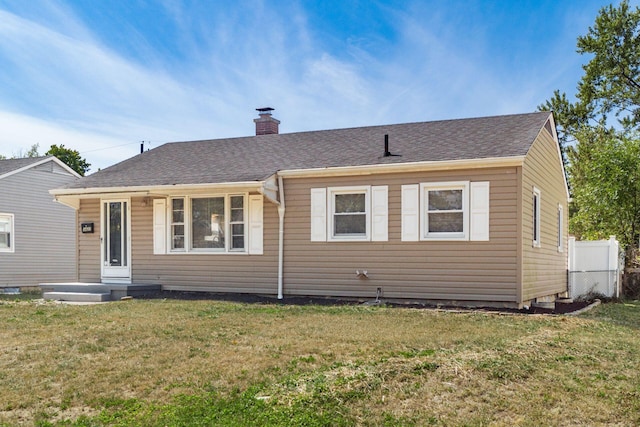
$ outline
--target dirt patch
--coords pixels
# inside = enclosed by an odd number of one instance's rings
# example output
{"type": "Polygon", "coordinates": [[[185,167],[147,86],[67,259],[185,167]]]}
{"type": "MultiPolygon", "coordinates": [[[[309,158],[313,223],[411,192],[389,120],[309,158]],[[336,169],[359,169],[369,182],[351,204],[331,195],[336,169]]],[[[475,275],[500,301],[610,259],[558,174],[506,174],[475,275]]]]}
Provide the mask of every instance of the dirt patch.
{"type": "MultiPolygon", "coordinates": [[[[163,291],[148,297],[152,299],[164,298],[182,300],[211,300],[237,302],[253,304],[307,305],[339,306],[350,305],[377,305],[373,300],[366,300],[344,299],[318,297],[288,296],[281,300],[274,297],[268,296],[249,294],[213,293],[205,292],[163,291]]],[[[568,314],[582,309],[594,302],[590,300],[557,303],[554,308],[531,307],[527,309],[514,309],[485,307],[467,308],[454,306],[427,304],[388,302],[382,300],[378,303],[383,305],[400,308],[437,309],[464,311],[479,311],[522,314],[568,314]]]]}

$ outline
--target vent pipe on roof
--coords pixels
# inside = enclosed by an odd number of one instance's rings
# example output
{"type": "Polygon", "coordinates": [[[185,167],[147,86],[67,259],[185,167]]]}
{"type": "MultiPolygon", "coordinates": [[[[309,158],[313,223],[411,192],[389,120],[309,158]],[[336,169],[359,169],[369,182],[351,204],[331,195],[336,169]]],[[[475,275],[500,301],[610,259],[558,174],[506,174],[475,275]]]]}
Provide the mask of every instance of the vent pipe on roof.
{"type": "Polygon", "coordinates": [[[390,135],[386,134],[384,136],[384,152],[383,157],[400,156],[402,156],[398,154],[392,154],[389,149],[389,136],[390,135]]]}
{"type": "Polygon", "coordinates": [[[256,108],[259,114],[259,118],[253,120],[256,125],[256,135],[261,135],[278,134],[280,121],[272,117],[272,112],[274,109],[270,107],[265,107],[261,108],[256,108]]]}

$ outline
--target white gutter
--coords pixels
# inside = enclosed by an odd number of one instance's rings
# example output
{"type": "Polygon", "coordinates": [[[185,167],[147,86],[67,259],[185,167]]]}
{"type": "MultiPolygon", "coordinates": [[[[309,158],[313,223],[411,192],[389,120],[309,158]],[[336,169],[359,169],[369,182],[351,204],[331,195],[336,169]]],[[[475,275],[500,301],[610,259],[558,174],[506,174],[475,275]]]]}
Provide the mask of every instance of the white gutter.
{"type": "Polygon", "coordinates": [[[300,178],[307,177],[321,177],[355,175],[368,175],[386,173],[415,172],[466,169],[474,169],[496,167],[511,167],[520,166],[524,163],[525,156],[514,156],[510,157],[488,158],[457,160],[416,162],[372,165],[332,167],[289,170],[283,170],[278,172],[278,176],[287,177],[296,177],[300,178]]]}
{"type": "Polygon", "coordinates": [[[282,176],[278,175],[279,199],[278,211],[279,217],[279,236],[278,259],[278,299],[283,299],[283,272],[284,250],[284,225],[285,207],[284,188],[282,176]]]}

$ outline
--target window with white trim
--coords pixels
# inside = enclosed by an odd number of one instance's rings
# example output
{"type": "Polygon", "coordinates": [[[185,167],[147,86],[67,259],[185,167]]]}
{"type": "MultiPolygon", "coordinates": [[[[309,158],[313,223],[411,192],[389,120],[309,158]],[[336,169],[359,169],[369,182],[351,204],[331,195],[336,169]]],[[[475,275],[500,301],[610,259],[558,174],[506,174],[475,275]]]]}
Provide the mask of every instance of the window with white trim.
{"type": "Polygon", "coordinates": [[[402,184],[401,189],[401,240],[405,242],[446,240],[489,241],[490,237],[489,221],[490,215],[490,181],[457,181],[455,182],[435,182],[415,184],[402,184]]]}
{"type": "Polygon", "coordinates": [[[191,213],[190,217],[191,223],[191,249],[196,250],[223,250],[226,248],[225,237],[225,227],[225,197],[191,198],[191,213]]]}
{"type": "Polygon", "coordinates": [[[169,227],[170,251],[175,252],[246,252],[246,243],[245,226],[247,222],[246,195],[221,195],[219,196],[206,196],[178,197],[170,199],[169,216],[169,227]]]}
{"type": "Polygon", "coordinates": [[[564,248],[564,234],[563,236],[564,231],[563,206],[558,203],[557,222],[558,220],[557,227],[557,231],[558,235],[557,240],[557,248],[558,252],[563,252],[564,248]]]}
{"type": "Polygon", "coordinates": [[[388,241],[388,186],[352,186],[345,187],[311,188],[311,241],[316,242],[365,241],[388,241]]]}
{"type": "Polygon", "coordinates": [[[244,250],[245,246],[245,202],[243,196],[230,196],[230,219],[231,245],[230,250],[244,250]]]}
{"type": "Polygon", "coordinates": [[[532,241],[534,247],[541,247],[541,195],[540,190],[535,187],[533,188],[532,209],[532,241]]]}
{"type": "Polygon", "coordinates": [[[171,233],[171,250],[185,250],[185,202],[184,198],[175,198],[171,200],[171,211],[170,213],[171,217],[170,221],[171,233]]]}
{"type": "Polygon", "coordinates": [[[369,230],[369,187],[353,187],[349,188],[328,188],[329,196],[330,213],[329,220],[330,240],[368,240],[369,230]]]}
{"type": "Polygon", "coordinates": [[[469,236],[469,208],[468,204],[469,182],[421,183],[421,239],[456,240],[467,240],[469,236]]]}
{"type": "Polygon", "coordinates": [[[14,218],[13,214],[0,214],[0,252],[14,252],[14,218]]]}

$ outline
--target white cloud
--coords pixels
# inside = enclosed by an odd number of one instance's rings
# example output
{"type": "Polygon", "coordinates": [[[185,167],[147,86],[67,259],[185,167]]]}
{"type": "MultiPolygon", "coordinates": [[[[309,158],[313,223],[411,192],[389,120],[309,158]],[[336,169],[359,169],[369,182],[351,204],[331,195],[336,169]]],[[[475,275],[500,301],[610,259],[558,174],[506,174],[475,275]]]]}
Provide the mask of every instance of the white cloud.
{"type": "Polygon", "coordinates": [[[91,172],[120,161],[124,158],[132,156],[139,152],[139,144],[94,133],[82,132],[66,126],[22,115],[9,113],[0,111],[0,153],[8,157],[21,152],[26,152],[33,144],[38,144],[40,153],[43,154],[54,144],[78,150],[83,157],[91,164],[91,172]],[[111,147],[118,147],[117,151],[111,147]]]}
{"type": "Polygon", "coordinates": [[[153,147],[168,141],[252,135],[256,107],[274,106],[284,132],[531,111],[552,92],[554,79],[563,78],[564,67],[553,63],[567,53],[556,47],[537,67],[527,70],[501,68],[487,51],[486,38],[491,26],[483,22],[462,30],[432,3],[426,12],[421,2],[409,3],[401,10],[384,7],[385,16],[395,32],[392,36],[378,35],[371,39],[347,37],[344,41],[318,27],[316,18],[308,16],[300,3],[272,7],[266,2],[215,5],[209,2],[189,3],[162,0],[163,11],[175,24],[170,37],[181,50],[172,58],[153,51],[153,43],[137,32],[126,54],[99,37],[63,2],[15,2],[14,14],[0,8],[0,112],[0,120],[10,131],[0,133],[0,153],[6,155],[39,141],[42,148],[56,142],[86,153],[88,161],[101,168],[137,153],[140,140],[151,141],[153,147]]]}

